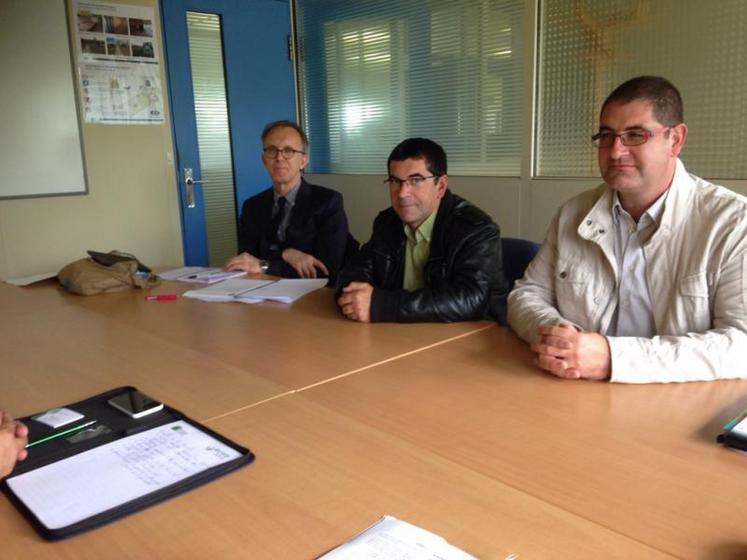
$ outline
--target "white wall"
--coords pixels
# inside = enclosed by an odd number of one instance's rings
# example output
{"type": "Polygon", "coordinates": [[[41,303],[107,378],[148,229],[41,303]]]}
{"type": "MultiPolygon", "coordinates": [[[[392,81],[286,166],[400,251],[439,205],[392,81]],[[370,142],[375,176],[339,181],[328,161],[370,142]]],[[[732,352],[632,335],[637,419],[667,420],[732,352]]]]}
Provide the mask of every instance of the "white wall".
{"type": "MultiPolygon", "coordinates": [[[[168,119],[163,125],[120,125],[82,124],[82,133],[87,170],[89,194],[85,195],[0,201],[0,279],[12,278],[57,270],[70,261],[86,256],[86,249],[110,250],[117,249],[134,253],[148,265],[180,265],[182,261],[181,229],[174,171],[171,156],[173,149],[168,119]]],[[[117,0],[118,3],[151,6],[159,20],[158,0],[117,0]]],[[[161,64],[162,93],[167,96],[165,69],[161,64]]],[[[164,98],[164,111],[169,114],[168,100],[164,98]]],[[[10,130],[0,130],[1,135],[12,134],[10,130]]],[[[160,21],[155,23],[160,37],[160,21]]],[[[159,40],[162,61],[162,36],[159,40]]]]}

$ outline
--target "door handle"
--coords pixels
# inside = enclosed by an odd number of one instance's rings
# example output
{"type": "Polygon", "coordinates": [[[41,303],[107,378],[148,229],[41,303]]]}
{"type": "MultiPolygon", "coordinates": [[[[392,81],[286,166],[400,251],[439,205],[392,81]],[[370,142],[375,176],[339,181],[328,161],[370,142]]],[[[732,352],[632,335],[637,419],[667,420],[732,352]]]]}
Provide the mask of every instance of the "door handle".
{"type": "Polygon", "coordinates": [[[187,207],[191,209],[196,207],[194,192],[194,185],[200,183],[200,184],[204,182],[201,180],[195,180],[193,177],[193,168],[184,168],[183,170],[186,193],[187,207]]]}

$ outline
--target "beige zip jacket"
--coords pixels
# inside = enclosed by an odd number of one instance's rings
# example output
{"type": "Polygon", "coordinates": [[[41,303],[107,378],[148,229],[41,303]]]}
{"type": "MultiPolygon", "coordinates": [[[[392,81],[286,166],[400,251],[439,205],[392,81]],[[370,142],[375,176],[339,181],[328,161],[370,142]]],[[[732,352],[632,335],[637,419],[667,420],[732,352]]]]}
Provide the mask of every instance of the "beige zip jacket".
{"type": "MultiPolygon", "coordinates": [[[[747,198],[689,174],[679,159],[659,227],[643,247],[647,265],[646,273],[657,335],[652,338],[630,337],[607,337],[611,351],[611,382],[642,383],[747,378],[747,198]]],[[[569,323],[583,330],[605,334],[616,309],[618,276],[611,208],[613,191],[605,184],[565,202],[553,220],[541,249],[508,298],[508,323],[527,342],[537,342],[539,325],[569,323]]]]}

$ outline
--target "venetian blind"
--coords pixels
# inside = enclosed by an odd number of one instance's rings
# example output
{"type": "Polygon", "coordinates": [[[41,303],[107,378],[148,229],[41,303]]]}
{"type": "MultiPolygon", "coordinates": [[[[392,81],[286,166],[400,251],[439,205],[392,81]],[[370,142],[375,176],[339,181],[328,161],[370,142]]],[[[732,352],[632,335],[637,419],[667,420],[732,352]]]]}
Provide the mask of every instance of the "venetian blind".
{"type": "Polygon", "coordinates": [[[223,48],[220,15],[187,11],[187,26],[194,97],[195,114],[201,172],[209,262],[210,266],[221,266],[227,258],[237,253],[237,233],[233,167],[231,152],[224,71],[223,48]]]}
{"type": "Polygon", "coordinates": [[[300,49],[300,69],[303,122],[311,142],[310,170],[319,173],[386,173],[386,160],[392,148],[406,137],[423,136],[439,142],[447,151],[450,173],[464,175],[519,175],[521,103],[523,0],[415,0],[407,2],[379,0],[298,0],[297,26],[300,49]]]}

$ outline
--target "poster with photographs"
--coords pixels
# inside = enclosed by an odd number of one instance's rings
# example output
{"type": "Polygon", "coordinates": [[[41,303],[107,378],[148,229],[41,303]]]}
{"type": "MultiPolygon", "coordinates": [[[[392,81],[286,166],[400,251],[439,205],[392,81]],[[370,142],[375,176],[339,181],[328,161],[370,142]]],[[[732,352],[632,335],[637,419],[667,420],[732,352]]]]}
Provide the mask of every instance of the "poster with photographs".
{"type": "Polygon", "coordinates": [[[153,8],[78,0],[73,5],[74,10],[81,99],[85,122],[92,123],[125,124],[163,123],[163,104],[157,44],[157,33],[153,8]]]}

